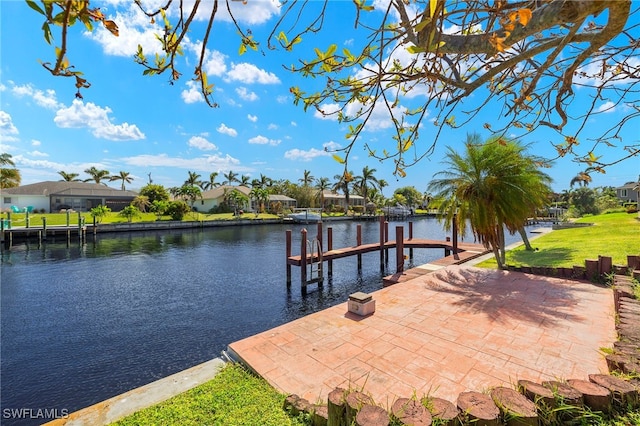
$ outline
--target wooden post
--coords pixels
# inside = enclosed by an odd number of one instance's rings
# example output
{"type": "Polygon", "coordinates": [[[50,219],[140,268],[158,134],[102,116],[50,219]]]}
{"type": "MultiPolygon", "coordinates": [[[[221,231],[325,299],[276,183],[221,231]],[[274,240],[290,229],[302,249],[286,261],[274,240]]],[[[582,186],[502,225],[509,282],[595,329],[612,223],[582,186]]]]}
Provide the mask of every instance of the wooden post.
{"type": "MultiPolygon", "coordinates": [[[[333,249],[333,245],[332,228],[328,226],[327,233],[327,251],[331,251],[333,249]]],[[[328,276],[330,277],[332,276],[333,262],[334,261],[330,260],[328,262],[328,276]]]]}
{"type": "Polygon", "coordinates": [[[286,280],[287,288],[289,289],[291,285],[291,280],[292,268],[289,263],[289,259],[291,255],[292,245],[292,230],[286,230],[286,241],[285,245],[286,257],[286,280]]]}
{"type": "Polygon", "coordinates": [[[68,209],[67,208],[66,215],[66,224],[67,228],[70,227],[70,213],[68,209]]]}
{"type": "MultiPolygon", "coordinates": [[[[385,243],[389,241],[389,225],[388,221],[385,221],[384,228],[384,237],[385,243]]],[[[385,263],[388,264],[389,258],[389,251],[387,247],[385,250],[385,263]]]]}
{"type": "Polygon", "coordinates": [[[305,227],[301,231],[301,267],[300,271],[301,279],[301,284],[303,293],[306,293],[307,269],[307,231],[305,227]]]}
{"type": "Polygon", "coordinates": [[[26,224],[26,228],[29,228],[30,226],[30,214],[28,210],[25,210],[26,218],[25,217],[26,224]]]}
{"type": "MultiPolygon", "coordinates": [[[[413,223],[411,220],[409,223],[409,234],[408,239],[411,240],[413,239],[413,223]]],[[[409,251],[409,257],[411,262],[413,262],[413,248],[410,248],[409,251]]]]}
{"type": "Polygon", "coordinates": [[[404,245],[403,230],[403,226],[396,226],[396,273],[402,272],[404,269],[404,245]]]}
{"type": "MultiPolygon", "coordinates": [[[[361,224],[358,224],[357,227],[356,244],[358,247],[362,245],[362,228],[361,224]]],[[[362,254],[358,252],[357,257],[357,269],[359,273],[362,271],[362,254]]]]}
{"type": "Polygon", "coordinates": [[[379,222],[380,254],[380,271],[383,272],[384,270],[384,249],[383,251],[384,245],[384,216],[380,216],[379,218],[379,222]]]}
{"type": "Polygon", "coordinates": [[[318,221],[317,224],[317,238],[319,242],[320,250],[322,253],[323,249],[323,225],[322,221],[318,221]]]}
{"type": "Polygon", "coordinates": [[[81,214],[82,213],[78,212],[78,231],[79,241],[82,241],[82,221],[81,214]]]}
{"type": "MultiPolygon", "coordinates": [[[[451,253],[449,249],[445,248],[444,251],[444,256],[446,257],[450,255],[451,253]]],[[[451,240],[451,238],[450,237],[446,237],[446,242],[450,242],[451,240]]]]}
{"type": "Polygon", "coordinates": [[[453,253],[456,254],[458,253],[458,229],[457,218],[457,214],[454,214],[452,227],[453,241],[453,253]]]}
{"type": "Polygon", "coordinates": [[[97,232],[97,220],[96,216],[93,216],[93,235],[95,236],[97,232]]]}
{"type": "Polygon", "coordinates": [[[47,238],[47,220],[46,216],[44,216],[42,217],[43,229],[43,239],[46,240],[47,238]]]}

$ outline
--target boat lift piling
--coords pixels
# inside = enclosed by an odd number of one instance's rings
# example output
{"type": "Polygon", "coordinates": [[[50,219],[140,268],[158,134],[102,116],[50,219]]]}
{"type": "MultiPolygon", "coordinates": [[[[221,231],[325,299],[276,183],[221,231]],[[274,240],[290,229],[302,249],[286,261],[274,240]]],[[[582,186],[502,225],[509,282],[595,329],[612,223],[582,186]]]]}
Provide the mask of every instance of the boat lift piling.
{"type": "Polygon", "coordinates": [[[292,255],[292,230],[286,230],[286,276],[287,288],[290,289],[292,278],[292,266],[300,266],[300,276],[302,292],[306,295],[306,288],[308,284],[317,283],[320,288],[323,282],[323,262],[327,261],[329,278],[333,275],[333,260],[344,257],[356,255],[358,272],[362,272],[362,254],[374,251],[380,252],[380,269],[383,273],[389,260],[389,249],[396,249],[396,274],[404,272],[405,255],[404,248],[409,248],[409,259],[413,262],[413,248],[435,248],[444,249],[445,258],[435,261],[442,265],[459,264],[486,252],[485,248],[478,244],[463,244],[463,247],[459,247],[457,235],[457,224],[454,219],[452,230],[453,237],[446,237],[446,241],[436,240],[414,239],[413,230],[413,223],[409,221],[408,234],[408,239],[404,239],[404,225],[396,226],[395,235],[395,241],[389,241],[389,224],[383,216],[379,217],[379,243],[362,243],[362,226],[358,224],[356,230],[356,245],[337,249],[333,249],[333,231],[331,227],[327,227],[327,246],[325,252],[323,241],[323,222],[317,222],[317,236],[309,241],[307,229],[301,229],[300,255],[292,255]]]}

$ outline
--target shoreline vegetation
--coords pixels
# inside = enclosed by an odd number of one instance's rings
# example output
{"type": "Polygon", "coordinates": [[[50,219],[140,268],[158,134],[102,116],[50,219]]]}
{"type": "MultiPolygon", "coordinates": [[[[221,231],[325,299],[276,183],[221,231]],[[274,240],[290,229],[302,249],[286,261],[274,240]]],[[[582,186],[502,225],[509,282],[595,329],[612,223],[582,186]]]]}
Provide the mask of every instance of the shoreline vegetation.
{"type": "MultiPolygon", "coordinates": [[[[113,424],[120,426],[148,424],[179,424],[183,425],[210,424],[241,425],[309,425],[311,420],[302,415],[290,416],[282,408],[286,395],[280,393],[262,379],[252,374],[241,366],[229,364],[211,381],[159,404],[140,411],[113,424]]],[[[508,262],[523,265],[538,266],[544,264],[554,266],[568,265],[599,254],[613,257],[615,262],[628,254],[640,254],[640,222],[635,214],[613,213],[582,218],[577,222],[591,222],[593,226],[556,231],[544,235],[535,240],[535,251],[526,251],[522,246],[509,251],[507,255],[508,262]]],[[[610,417],[600,416],[594,424],[613,426],[640,424],[640,408],[610,417]]],[[[495,267],[494,259],[480,263],[481,267],[495,267]]],[[[636,293],[640,293],[640,287],[636,285],[636,293]]]]}

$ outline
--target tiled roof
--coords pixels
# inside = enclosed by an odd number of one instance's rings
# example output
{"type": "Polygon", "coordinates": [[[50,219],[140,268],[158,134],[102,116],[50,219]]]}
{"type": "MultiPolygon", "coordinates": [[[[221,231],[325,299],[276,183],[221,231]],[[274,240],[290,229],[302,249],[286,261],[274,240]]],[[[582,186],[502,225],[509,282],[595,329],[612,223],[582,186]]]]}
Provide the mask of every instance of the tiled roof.
{"type": "Polygon", "coordinates": [[[251,190],[247,186],[242,186],[222,185],[211,190],[203,191],[202,194],[202,200],[211,199],[216,199],[224,196],[225,191],[230,191],[235,189],[248,196],[251,190]]]}
{"type": "Polygon", "coordinates": [[[100,184],[80,182],[56,181],[46,181],[2,190],[2,194],[27,195],[31,195],[50,196],[54,195],[67,196],[77,196],[86,197],[90,196],[101,197],[117,198],[121,197],[130,198],[136,197],[138,194],[132,191],[124,191],[100,184]]]}

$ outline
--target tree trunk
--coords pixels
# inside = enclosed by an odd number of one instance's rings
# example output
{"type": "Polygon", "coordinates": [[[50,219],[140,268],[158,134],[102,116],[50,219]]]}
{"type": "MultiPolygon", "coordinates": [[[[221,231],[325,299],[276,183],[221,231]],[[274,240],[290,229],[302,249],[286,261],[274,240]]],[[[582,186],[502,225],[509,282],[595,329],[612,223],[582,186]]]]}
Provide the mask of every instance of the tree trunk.
{"type": "Polygon", "coordinates": [[[501,260],[502,269],[505,269],[506,261],[506,250],[505,245],[504,228],[501,226],[499,230],[499,240],[500,244],[501,260]]]}
{"type": "Polygon", "coordinates": [[[520,234],[526,249],[526,250],[531,251],[533,251],[533,249],[531,245],[525,230],[524,227],[519,227],[518,230],[519,234],[520,234]]]}

